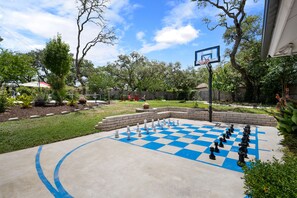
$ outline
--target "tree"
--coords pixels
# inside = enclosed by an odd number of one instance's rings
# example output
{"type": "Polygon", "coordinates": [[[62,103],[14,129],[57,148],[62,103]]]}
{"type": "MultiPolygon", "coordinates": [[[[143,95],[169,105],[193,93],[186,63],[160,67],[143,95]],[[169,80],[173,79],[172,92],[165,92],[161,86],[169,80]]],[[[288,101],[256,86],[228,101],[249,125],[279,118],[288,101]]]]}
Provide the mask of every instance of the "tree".
{"type": "MultiPolygon", "coordinates": [[[[112,44],[116,38],[113,30],[112,30],[107,26],[106,21],[103,16],[104,13],[107,7],[108,0],[77,0],[77,4],[78,14],[76,19],[77,29],[77,44],[75,58],[75,64],[77,79],[81,84],[83,88],[83,94],[85,94],[85,83],[82,78],[82,74],[81,69],[83,61],[89,50],[99,43],[112,44]],[[92,40],[88,41],[83,45],[82,43],[83,33],[86,32],[87,25],[97,25],[98,31],[95,35],[92,40]]],[[[92,29],[92,33],[94,33],[93,31],[92,29]]]]}
{"type": "Polygon", "coordinates": [[[36,74],[36,70],[32,67],[33,59],[29,56],[26,54],[16,53],[6,50],[1,50],[0,53],[0,87],[1,87],[3,83],[13,82],[19,84],[17,83],[22,83],[30,81],[36,74]]]}
{"type": "Polygon", "coordinates": [[[267,73],[262,79],[261,83],[263,84],[262,89],[263,94],[267,96],[266,101],[269,102],[273,102],[275,101],[274,97],[276,93],[281,92],[283,97],[284,95],[285,97],[285,88],[286,88],[288,84],[297,84],[297,78],[296,80],[297,72],[297,57],[296,55],[294,56],[280,57],[272,58],[268,59],[267,62],[268,68],[269,66],[267,73]]]}
{"type": "Polygon", "coordinates": [[[65,87],[65,79],[68,73],[69,73],[70,67],[72,63],[72,58],[70,54],[69,55],[70,50],[69,45],[63,42],[62,39],[61,35],[58,34],[56,38],[50,40],[46,45],[46,47],[44,51],[44,61],[45,67],[51,71],[51,73],[49,76],[49,81],[53,90],[53,98],[61,105],[66,94],[65,87]]]}
{"type": "Polygon", "coordinates": [[[44,50],[33,50],[26,54],[31,57],[33,61],[32,66],[35,70],[36,70],[38,79],[41,81],[47,82],[47,76],[49,75],[49,71],[46,69],[44,63],[43,65],[44,54],[44,50]]]}
{"type": "Polygon", "coordinates": [[[140,78],[139,77],[139,72],[143,66],[144,67],[147,63],[147,58],[141,55],[136,52],[133,52],[129,55],[119,55],[117,60],[113,63],[108,64],[107,68],[106,68],[109,73],[113,76],[115,76],[118,82],[118,84],[117,84],[120,88],[124,89],[124,88],[127,83],[128,87],[127,88],[131,91],[136,91],[138,87],[140,78]]]}
{"type": "MultiPolygon", "coordinates": [[[[204,18],[203,20],[207,25],[208,29],[213,30],[220,26],[226,28],[224,39],[225,43],[229,44],[233,44],[232,49],[227,52],[229,56],[232,67],[236,69],[242,76],[245,82],[247,90],[246,93],[253,93],[253,86],[250,80],[249,76],[244,68],[237,60],[236,56],[240,48],[240,45],[243,40],[248,40],[257,36],[260,30],[259,26],[253,22],[257,21],[257,17],[251,16],[247,17],[244,9],[246,4],[246,0],[238,1],[224,1],[198,0],[191,0],[196,1],[199,8],[204,8],[209,5],[215,7],[221,11],[218,15],[218,20],[216,24],[210,27],[212,21],[208,18],[204,18]]],[[[249,101],[253,99],[253,95],[247,94],[245,98],[249,101]]]]}
{"type": "Polygon", "coordinates": [[[220,100],[220,91],[223,91],[231,93],[233,102],[235,99],[235,92],[239,87],[242,81],[241,80],[240,74],[237,73],[239,72],[234,71],[234,68],[232,68],[230,62],[216,68],[214,71],[213,78],[213,88],[217,89],[219,91],[219,95],[218,99],[220,100]]]}
{"type": "Polygon", "coordinates": [[[113,77],[106,71],[105,67],[101,67],[103,68],[96,68],[92,74],[90,74],[88,82],[88,86],[91,93],[97,93],[102,90],[106,90],[105,91],[109,88],[110,88],[114,87],[115,83],[115,81],[113,77]]]}

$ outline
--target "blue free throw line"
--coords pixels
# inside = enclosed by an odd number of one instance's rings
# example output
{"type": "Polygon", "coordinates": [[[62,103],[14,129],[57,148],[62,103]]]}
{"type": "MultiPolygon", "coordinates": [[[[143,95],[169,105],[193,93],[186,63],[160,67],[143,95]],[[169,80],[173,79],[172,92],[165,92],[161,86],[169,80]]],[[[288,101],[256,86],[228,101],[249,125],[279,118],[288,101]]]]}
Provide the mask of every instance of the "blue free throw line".
{"type": "Polygon", "coordinates": [[[60,197],[60,195],[58,191],[54,188],[45,176],[43,172],[42,168],[40,164],[40,154],[42,150],[42,146],[41,145],[38,149],[38,151],[35,158],[35,164],[36,170],[40,179],[42,182],[54,197],[60,197]]]}

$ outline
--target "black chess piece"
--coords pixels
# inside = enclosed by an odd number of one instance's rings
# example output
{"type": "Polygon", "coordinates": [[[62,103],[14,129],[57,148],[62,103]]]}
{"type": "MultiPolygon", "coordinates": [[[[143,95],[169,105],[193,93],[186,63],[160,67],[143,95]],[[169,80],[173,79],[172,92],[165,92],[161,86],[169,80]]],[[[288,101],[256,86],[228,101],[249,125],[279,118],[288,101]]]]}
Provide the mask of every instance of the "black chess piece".
{"type": "Polygon", "coordinates": [[[235,132],[234,131],[234,125],[232,123],[230,129],[231,133],[235,132]]]}
{"type": "Polygon", "coordinates": [[[248,154],[247,156],[248,151],[247,147],[247,143],[241,143],[240,142],[239,147],[240,145],[239,152],[241,152],[245,153],[244,157],[247,158],[248,158],[248,154]]]}
{"type": "Polygon", "coordinates": [[[224,148],[223,139],[221,136],[219,139],[220,140],[219,147],[224,148]]]}
{"type": "Polygon", "coordinates": [[[229,133],[226,133],[226,139],[230,139],[229,133]]]}
{"type": "Polygon", "coordinates": [[[210,150],[211,154],[209,156],[210,159],[215,160],[216,160],[216,156],[214,154],[214,149],[215,151],[214,147],[210,147],[210,150]]]}
{"type": "Polygon", "coordinates": [[[227,142],[226,139],[226,134],[221,135],[223,136],[223,142],[227,142]]]}
{"type": "Polygon", "coordinates": [[[215,152],[219,153],[220,151],[218,147],[218,142],[216,140],[214,143],[215,147],[214,152],[215,152]]]}
{"type": "Polygon", "coordinates": [[[237,160],[237,165],[241,167],[245,166],[245,164],[246,164],[244,159],[245,153],[241,151],[238,152],[239,158],[238,162],[237,160]]]}
{"type": "Polygon", "coordinates": [[[242,143],[246,144],[247,146],[248,147],[249,147],[249,143],[247,138],[246,137],[242,137],[241,142],[242,143]]]}
{"type": "Polygon", "coordinates": [[[232,135],[231,130],[229,129],[228,128],[227,132],[231,138],[232,135]]]}
{"type": "Polygon", "coordinates": [[[248,133],[243,133],[243,137],[246,138],[248,142],[250,142],[249,135],[248,133]]]}
{"type": "Polygon", "coordinates": [[[246,125],[244,129],[244,131],[248,133],[249,135],[251,131],[250,129],[250,125],[246,125]]]}

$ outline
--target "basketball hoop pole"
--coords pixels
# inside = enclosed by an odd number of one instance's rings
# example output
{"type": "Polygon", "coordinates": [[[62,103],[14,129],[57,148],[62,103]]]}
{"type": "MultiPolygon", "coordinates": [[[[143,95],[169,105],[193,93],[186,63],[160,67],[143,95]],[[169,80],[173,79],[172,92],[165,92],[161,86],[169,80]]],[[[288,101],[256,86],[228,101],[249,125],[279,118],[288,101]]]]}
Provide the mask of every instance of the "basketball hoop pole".
{"type": "Polygon", "coordinates": [[[209,122],[212,122],[212,77],[213,73],[212,70],[212,66],[210,62],[209,64],[208,62],[207,67],[209,74],[209,87],[208,85],[209,89],[209,122]]]}
{"type": "Polygon", "coordinates": [[[207,70],[208,68],[209,76],[209,86],[208,84],[209,91],[209,122],[212,122],[212,80],[213,74],[212,67],[211,63],[216,63],[220,62],[220,47],[219,45],[217,46],[210,47],[208,48],[202,49],[195,51],[195,60],[194,65],[197,66],[201,66],[206,65],[207,70]]]}

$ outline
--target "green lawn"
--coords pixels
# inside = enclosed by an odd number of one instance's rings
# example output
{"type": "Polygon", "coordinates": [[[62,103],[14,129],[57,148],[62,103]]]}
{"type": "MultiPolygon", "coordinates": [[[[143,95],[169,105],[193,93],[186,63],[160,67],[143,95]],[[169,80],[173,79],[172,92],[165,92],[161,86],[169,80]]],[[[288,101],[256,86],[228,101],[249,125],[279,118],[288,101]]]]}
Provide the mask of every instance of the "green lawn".
{"type": "MultiPolygon", "coordinates": [[[[98,130],[94,129],[94,126],[105,117],[115,115],[130,113],[134,113],[136,108],[141,108],[144,102],[131,102],[127,101],[123,102],[119,102],[115,101],[110,105],[103,106],[93,110],[82,111],[65,115],[58,115],[51,117],[46,117],[35,119],[29,119],[17,121],[0,123],[0,153],[4,153],[50,143],[99,132],[98,130]]],[[[181,103],[178,101],[146,101],[150,104],[150,108],[159,107],[175,106],[176,107],[187,107],[191,108],[194,107],[194,102],[189,102],[181,103]]],[[[266,111],[259,109],[234,108],[226,106],[214,106],[214,110],[231,110],[239,112],[262,113],[266,111]]],[[[201,108],[207,108],[207,105],[199,102],[198,107],[201,108]]]]}

